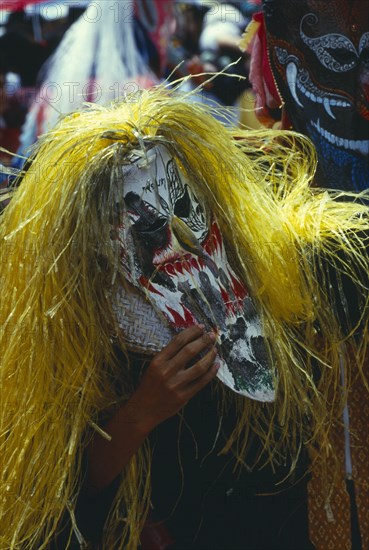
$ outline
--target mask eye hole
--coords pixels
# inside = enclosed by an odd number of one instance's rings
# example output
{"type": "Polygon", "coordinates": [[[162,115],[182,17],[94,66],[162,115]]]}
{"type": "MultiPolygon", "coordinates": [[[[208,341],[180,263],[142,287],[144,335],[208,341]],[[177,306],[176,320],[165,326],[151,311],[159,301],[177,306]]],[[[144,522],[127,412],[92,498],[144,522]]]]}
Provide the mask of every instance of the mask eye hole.
{"type": "Polygon", "coordinates": [[[336,61],[340,64],[343,65],[348,65],[353,64],[355,63],[357,59],[355,53],[344,48],[337,48],[335,49],[331,48],[327,48],[326,50],[329,55],[336,61]]]}
{"type": "Polygon", "coordinates": [[[125,197],[125,204],[128,210],[128,216],[131,221],[131,226],[136,232],[143,233],[153,233],[162,230],[168,223],[168,218],[164,216],[155,208],[150,204],[142,199],[136,192],[129,192],[125,197]]]}
{"type": "Polygon", "coordinates": [[[166,169],[167,177],[169,184],[170,201],[173,208],[173,214],[182,220],[194,233],[198,241],[202,243],[205,239],[208,233],[208,217],[205,209],[205,205],[201,204],[191,190],[187,183],[182,180],[175,162],[173,159],[168,162],[166,169]]]}
{"type": "Polygon", "coordinates": [[[138,232],[144,234],[154,233],[162,230],[168,225],[168,221],[165,217],[161,217],[151,222],[147,222],[147,220],[140,220],[133,225],[133,229],[138,232]]]}
{"type": "Polygon", "coordinates": [[[184,191],[182,196],[177,199],[174,205],[174,213],[177,217],[182,218],[187,218],[190,216],[191,210],[191,201],[187,188],[184,188],[184,191]]]}

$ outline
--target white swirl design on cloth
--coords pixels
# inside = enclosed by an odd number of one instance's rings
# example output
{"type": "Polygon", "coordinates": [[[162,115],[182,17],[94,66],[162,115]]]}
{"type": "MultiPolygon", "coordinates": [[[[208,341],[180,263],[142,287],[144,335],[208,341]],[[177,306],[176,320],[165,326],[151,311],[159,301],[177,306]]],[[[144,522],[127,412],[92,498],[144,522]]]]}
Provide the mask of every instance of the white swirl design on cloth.
{"type": "Polygon", "coordinates": [[[369,46],[369,32],[363,34],[360,40],[359,51],[356,48],[352,41],[347,37],[338,33],[334,33],[326,34],[320,37],[313,38],[308,36],[303,30],[304,24],[312,26],[318,22],[318,18],[315,14],[311,13],[306,15],[301,19],[300,30],[300,36],[305,45],[309,47],[314,53],[322,65],[329,70],[338,73],[348,72],[354,68],[358,64],[360,53],[369,46]],[[333,54],[328,50],[339,50],[352,55],[352,59],[347,62],[341,62],[335,58],[333,54]]]}
{"type": "Polygon", "coordinates": [[[359,47],[359,54],[360,54],[366,49],[368,49],[369,51],[369,32],[367,32],[363,34],[360,40],[359,47]]]}
{"type": "Polygon", "coordinates": [[[291,94],[298,105],[303,108],[304,106],[299,97],[297,91],[310,100],[315,103],[322,104],[329,116],[334,119],[336,118],[331,108],[348,108],[352,106],[350,102],[342,95],[328,92],[317,87],[312,80],[307,70],[301,66],[299,59],[293,55],[289,55],[286,49],[282,48],[276,47],[275,52],[278,60],[282,65],[286,65],[286,78],[291,94]]]}

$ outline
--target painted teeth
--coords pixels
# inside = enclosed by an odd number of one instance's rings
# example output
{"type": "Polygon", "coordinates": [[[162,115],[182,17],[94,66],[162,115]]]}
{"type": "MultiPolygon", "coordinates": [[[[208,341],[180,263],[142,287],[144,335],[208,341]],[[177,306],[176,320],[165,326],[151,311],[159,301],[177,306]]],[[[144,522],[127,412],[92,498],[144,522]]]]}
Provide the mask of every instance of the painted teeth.
{"type": "Polygon", "coordinates": [[[288,63],[287,67],[286,68],[286,76],[287,80],[291,93],[297,104],[301,107],[303,107],[303,106],[299,99],[297,95],[296,89],[297,71],[297,66],[293,63],[288,63]]]}
{"type": "Polygon", "coordinates": [[[190,261],[191,263],[191,265],[195,270],[200,271],[200,267],[196,258],[194,257],[192,257],[190,261]]]}
{"type": "Polygon", "coordinates": [[[320,120],[318,119],[317,123],[312,122],[313,125],[321,136],[322,136],[330,143],[344,149],[359,153],[365,156],[369,155],[369,140],[349,140],[335,135],[329,132],[320,126],[320,120]]]}
{"type": "MultiPolygon", "coordinates": [[[[300,92],[306,96],[309,99],[315,103],[324,104],[325,107],[349,107],[352,105],[347,101],[341,100],[325,97],[318,96],[314,94],[305,88],[305,86],[298,82],[297,86],[300,92]]],[[[294,93],[296,94],[296,90],[294,93]]],[[[291,92],[292,94],[292,89],[291,92]]]]}
{"type": "MultiPolygon", "coordinates": [[[[302,82],[300,72],[295,62],[292,61],[286,64],[286,78],[291,94],[298,105],[303,108],[304,107],[299,98],[297,92],[297,90],[311,101],[315,103],[322,104],[327,113],[332,119],[336,119],[336,118],[332,111],[332,107],[349,107],[351,106],[350,102],[338,98],[316,95],[310,90],[308,90],[302,82]]],[[[313,85],[310,80],[311,87],[313,85]]],[[[316,87],[316,91],[319,92],[319,91],[316,87]]]]}
{"type": "Polygon", "coordinates": [[[336,118],[333,114],[331,110],[331,108],[330,103],[328,98],[324,98],[323,102],[324,106],[325,109],[329,116],[334,119],[336,118]]]}

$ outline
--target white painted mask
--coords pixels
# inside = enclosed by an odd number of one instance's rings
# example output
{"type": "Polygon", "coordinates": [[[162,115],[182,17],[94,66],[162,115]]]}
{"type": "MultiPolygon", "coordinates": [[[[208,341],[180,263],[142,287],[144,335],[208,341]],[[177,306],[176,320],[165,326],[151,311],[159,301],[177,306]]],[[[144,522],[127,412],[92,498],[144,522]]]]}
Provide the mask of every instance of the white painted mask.
{"type": "Polygon", "coordinates": [[[218,359],[221,366],[218,372],[219,379],[236,392],[261,401],[272,401],[274,397],[272,369],[269,364],[260,319],[246,288],[229,264],[217,220],[202,202],[197,199],[173,158],[165,147],[156,145],[145,151],[133,151],[123,168],[124,180],[124,201],[123,218],[115,233],[121,244],[121,256],[122,268],[126,279],[132,286],[132,292],[124,288],[119,289],[114,306],[120,328],[123,332],[128,344],[145,353],[150,353],[161,350],[175,333],[195,324],[204,324],[207,330],[214,330],[217,335],[218,359]],[[126,312],[128,303],[134,304],[132,314],[127,316],[126,312]],[[137,320],[140,315],[145,318],[142,323],[137,320]]]}

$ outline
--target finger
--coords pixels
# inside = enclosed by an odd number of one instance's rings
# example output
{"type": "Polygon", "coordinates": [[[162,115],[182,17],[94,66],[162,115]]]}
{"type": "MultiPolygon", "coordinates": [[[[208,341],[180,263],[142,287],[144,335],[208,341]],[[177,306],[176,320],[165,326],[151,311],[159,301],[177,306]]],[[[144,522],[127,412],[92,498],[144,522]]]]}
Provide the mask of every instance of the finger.
{"type": "Polygon", "coordinates": [[[202,361],[200,355],[208,348],[213,348],[217,336],[212,332],[208,333],[204,333],[198,338],[188,343],[178,351],[176,355],[167,363],[171,371],[176,372],[186,369],[195,361],[201,365],[202,361]]]}
{"type": "Polygon", "coordinates": [[[193,382],[202,377],[207,373],[212,365],[213,365],[218,353],[217,349],[214,345],[207,353],[192,366],[178,374],[178,380],[180,380],[182,384],[191,385],[193,382]]]}
{"type": "Polygon", "coordinates": [[[193,325],[174,336],[170,342],[156,355],[155,359],[157,358],[163,361],[168,361],[173,357],[185,346],[189,343],[201,337],[204,333],[204,325],[193,325]]]}
{"type": "Polygon", "coordinates": [[[187,386],[187,400],[191,399],[194,395],[204,388],[209,382],[215,378],[218,372],[220,367],[219,363],[215,363],[213,362],[204,374],[193,381],[187,386]]]}

